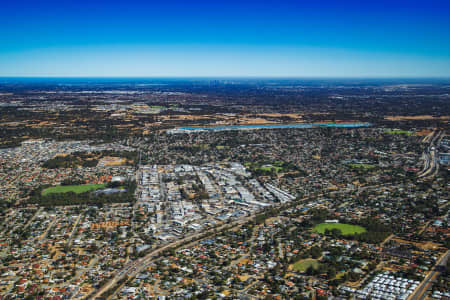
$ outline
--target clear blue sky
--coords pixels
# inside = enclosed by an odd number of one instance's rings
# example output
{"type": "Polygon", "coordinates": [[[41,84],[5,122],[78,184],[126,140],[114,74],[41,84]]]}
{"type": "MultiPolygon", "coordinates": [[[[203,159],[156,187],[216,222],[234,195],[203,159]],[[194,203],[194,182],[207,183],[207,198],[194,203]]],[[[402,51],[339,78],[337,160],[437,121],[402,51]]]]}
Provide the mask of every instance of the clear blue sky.
{"type": "Polygon", "coordinates": [[[77,0],[4,0],[0,7],[0,76],[230,76],[349,77],[450,77],[450,1],[446,0],[363,0],[353,1],[339,0],[279,1],[213,0],[206,1],[184,0],[151,1],[77,0]]]}

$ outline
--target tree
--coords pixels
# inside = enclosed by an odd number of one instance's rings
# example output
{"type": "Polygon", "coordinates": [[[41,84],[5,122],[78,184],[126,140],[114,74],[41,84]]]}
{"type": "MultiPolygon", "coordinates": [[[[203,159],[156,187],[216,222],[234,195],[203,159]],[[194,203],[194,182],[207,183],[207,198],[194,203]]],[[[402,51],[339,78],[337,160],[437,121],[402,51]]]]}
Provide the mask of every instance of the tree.
{"type": "Polygon", "coordinates": [[[306,274],[310,276],[315,274],[316,272],[316,271],[312,265],[310,265],[306,270],[306,274]]]}
{"type": "Polygon", "coordinates": [[[311,257],[315,259],[319,258],[322,254],[322,252],[321,248],[317,246],[313,246],[312,248],[311,246],[310,253],[311,257]]]}
{"type": "Polygon", "coordinates": [[[327,272],[327,275],[329,279],[333,279],[336,275],[336,269],[334,267],[330,267],[327,272]]]}

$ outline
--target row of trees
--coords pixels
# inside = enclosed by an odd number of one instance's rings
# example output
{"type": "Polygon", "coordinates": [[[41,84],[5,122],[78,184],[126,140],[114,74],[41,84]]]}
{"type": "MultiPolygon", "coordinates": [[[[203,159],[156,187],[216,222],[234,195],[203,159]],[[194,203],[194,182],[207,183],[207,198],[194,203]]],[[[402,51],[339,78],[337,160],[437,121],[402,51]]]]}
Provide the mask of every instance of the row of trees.
{"type": "Polygon", "coordinates": [[[57,156],[53,158],[46,161],[43,165],[44,168],[52,169],[63,168],[89,167],[93,167],[97,166],[99,159],[107,156],[120,157],[125,158],[129,164],[136,165],[138,162],[138,153],[130,151],[120,151],[106,150],[108,151],[85,152],[75,152],[69,155],[63,156],[57,156]]]}

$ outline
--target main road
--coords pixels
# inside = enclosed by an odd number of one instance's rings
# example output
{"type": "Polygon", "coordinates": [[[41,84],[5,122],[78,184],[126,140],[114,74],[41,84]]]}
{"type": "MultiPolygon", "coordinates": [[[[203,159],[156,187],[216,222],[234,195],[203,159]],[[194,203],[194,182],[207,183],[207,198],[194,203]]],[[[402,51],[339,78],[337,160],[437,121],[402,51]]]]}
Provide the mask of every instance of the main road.
{"type": "Polygon", "coordinates": [[[217,227],[212,228],[206,231],[195,233],[187,236],[182,239],[174,241],[150,252],[145,257],[141,258],[129,263],[120,271],[108,282],[99,289],[92,297],[92,299],[97,299],[108,290],[113,287],[121,280],[127,277],[133,277],[147,268],[150,262],[156,257],[166,250],[180,245],[202,237],[204,235],[216,232],[222,230],[227,227],[233,227],[240,226],[251,220],[256,216],[256,212],[246,217],[229,223],[225,223],[217,227]]]}
{"type": "MultiPolygon", "coordinates": [[[[127,277],[132,278],[147,268],[150,263],[151,262],[164,251],[171,248],[177,247],[183,244],[188,243],[210,233],[218,232],[223,229],[229,227],[235,227],[240,226],[253,219],[260,211],[256,211],[248,216],[229,223],[225,223],[221,225],[202,232],[194,233],[183,238],[184,239],[177,240],[156,249],[150,252],[144,257],[128,263],[122,269],[116,273],[112,279],[102,286],[94,293],[88,296],[89,299],[96,299],[103,295],[108,290],[116,285],[121,280],[127,277]]],[[[300,200],[297,205],[302,205],[302,202],[311,198],[313,196],[308,196],[301,199],[300,200]]],[[[362,189],[379,186],[380,185],[374,185],[372,186],[366,186],[362,189]]],[[[272,208],[278,208],[282,206],[281,204],[272,206],[272,208]]],[[[315,197],[319,198],[323,196],[323,194],[316,194],[315,197]]],[[[346,194],[346,190],[341,192],[346,194]]]]}
{"type": "Polygon", "coordinates": [[[421,300],[425,299],[426,295],[426,292],[429,288],[434,280],[440,275],[441,271],[441,267],[445,266],[450,255],[450,250],[446,250],[448,251],[438,260],[433,269],[425,278],[410,297],[409,296],[408,300],[421,300]]]}
{"type": "Polygon", "coordinates": [[[437,147],[442,139],[444,135],[443,131],[436,132],[434,131],[429,145],[426,148],[422,156],[425,160],[423,169],[418,174],[419,178],[423,177],[434,176],[439,170],[438,155],[437,147]]]}

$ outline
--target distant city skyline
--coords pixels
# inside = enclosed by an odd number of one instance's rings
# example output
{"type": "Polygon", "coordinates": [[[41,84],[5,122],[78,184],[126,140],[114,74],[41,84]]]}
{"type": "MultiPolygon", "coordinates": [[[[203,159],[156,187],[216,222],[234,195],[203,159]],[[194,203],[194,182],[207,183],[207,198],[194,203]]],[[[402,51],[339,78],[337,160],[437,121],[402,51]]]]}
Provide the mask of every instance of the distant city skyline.
{"type": "Polygon", "coordinates": [[[218,3],[214,1],[173,1],[169,3],[131,0],[127,1],[41,1],[18,0],[2,3],[0,14],[0,77],[271,77],[450,77],[450,2],[434,0],[428,1],[313,1],[229,1],[218,3]]]}

